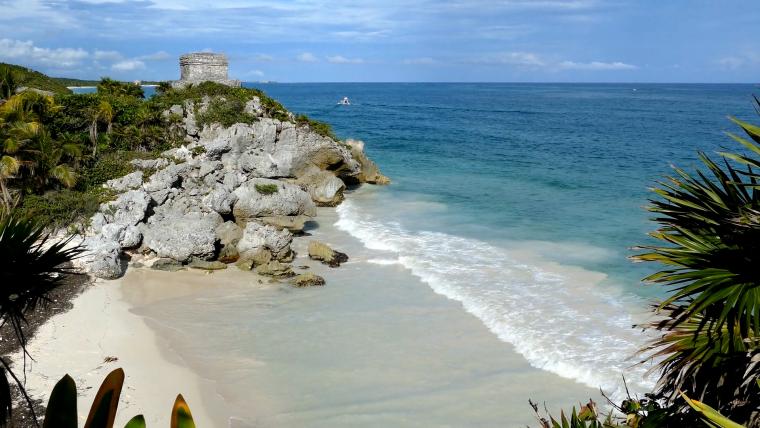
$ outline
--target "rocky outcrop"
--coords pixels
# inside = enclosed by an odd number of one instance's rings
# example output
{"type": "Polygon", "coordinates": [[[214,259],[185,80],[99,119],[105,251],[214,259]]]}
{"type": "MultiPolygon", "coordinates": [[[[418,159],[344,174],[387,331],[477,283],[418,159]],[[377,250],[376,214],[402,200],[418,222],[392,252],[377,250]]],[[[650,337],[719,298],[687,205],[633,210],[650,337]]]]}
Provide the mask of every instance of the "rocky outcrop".
{"type": "Polygon", "coordinates": [[[344,253],[334,250],[327,245],[318,241],[310,241],[308,248],[308,254],[311,259],[318,260],[331,267],[337,267],[342,263],[348,261],[348,256],[344,253]]]}
{"type": "Polygon", "coordinates": [[[249,260],[253,260],[258,264],[264,264],[271,260],[286,261],[291,261],[293,257],[293,253],[290,246],[292,239],[291,233],[286,230],[279,230],[272,226],[264,225],[255,222],[251,222],[246,225],[237,247],[241,259],[249,260]]]}
{"type": "MultiPolygon", "coordinates": [[[[98,213],[91,218],[83,264],[93,275],[104,278],[116,278],[124,273],[123,251],[133,251],[160,258],[153,268],[174,270],[187,266],[205,269],[216,269],[233,262],[241,268],[280,277],[293,275],[288,263],[295,257],[291,247],[293,235],[302,233],[306,223],[316,215],[318,206],[333,206],[342,203],[347,183],[388,183],[386,179],[363,153],[363,144],[356,142],[343,143],[315,132],[307,125],[297,125],[292,114],[269,117],[261,99],[255,95],[245,103],[245,112],[256,119],[251,124],[239,123],[229,127],[213,124],[199,129],[195,114],[210,108],[215,99],[206,95],[199,101],[187,100],[169,107],[163,114],[175,129],[184,133],[185,145],[165,151],[157,159],[141,159],[130,161],[134,171],[103,185],[115,193],[114,199],[101,205],[98,213]]],[[[344,254],[322,246],[312,249],[309,255],[335,267],[348,258],[344,254]]]]}
{"type": "Polygon", "coordinates": [[[323,277],[312,273],[305,273],[295,276],[291,281],[292,285],[299,288],[317,286],[324,286],[326,282],[323,277]]]}
{"type": "Polygon", "coordinates": [[[298,186],[280,181],[263,178],[254,178],[241,185],[233,192],[236,198],[233,208],[233,215],[238,223],[243,223],[254,220],[258,217],[285,216],[316,216],[316,207],[309,194],[298,186]]]}

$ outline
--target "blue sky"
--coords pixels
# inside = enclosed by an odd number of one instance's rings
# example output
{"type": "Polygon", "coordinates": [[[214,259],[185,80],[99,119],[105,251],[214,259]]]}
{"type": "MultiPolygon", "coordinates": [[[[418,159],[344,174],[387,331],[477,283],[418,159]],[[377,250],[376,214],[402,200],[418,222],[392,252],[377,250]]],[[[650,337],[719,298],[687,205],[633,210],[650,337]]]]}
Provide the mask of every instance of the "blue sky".
{"type": "Polygon", "coordinates": [[[0,61],[26,65],[57,76],[92,78],[107,76],[120,79],[177,79],[180,53],[207,50],[225,52],[230,58],[230,76],[246,81],[271,80],[286,82],[332,81],[516,81],[587,82],[760,82],[760,0],[447,0],[380,0],[376,1],[320,0],[263,1],[219,0],[0,0],[0,61]]]}

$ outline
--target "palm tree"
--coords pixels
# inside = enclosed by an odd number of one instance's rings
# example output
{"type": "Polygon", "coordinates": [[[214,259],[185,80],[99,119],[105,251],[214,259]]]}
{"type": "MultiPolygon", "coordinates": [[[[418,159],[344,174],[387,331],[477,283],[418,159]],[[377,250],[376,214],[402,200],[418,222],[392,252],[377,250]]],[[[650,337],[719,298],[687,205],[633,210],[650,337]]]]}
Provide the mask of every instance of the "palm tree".
{"type": "Polygon", "coordinates": [[[746,149],[747,153],[720,153],[720,164],[701,152],[700,158],[706,170],[690,174],[676,167],[675,175],[659,183],[660,187],[653,190],[662,198],[652,201],[650,208],[661,227],[650,235],[663,244],[640,247],[647,251],[633,258],[639,261],[655,261],[667,265],[666,269],[644,279],[671,288],[670,296],[658,307],[664,319],[652,325],[664,334],[648,348],[651,357],[658,357],[661,375],[656,392],[678,413],[687,407],[678,397],[679,390],[713,407],[730,418],[754,427],[760,426],[760,368],[760,215],[760,176],[756,172],[760,166],[760,128],[732,118],[750,138],[729,134],[746,149]]]}
{"type": "Polygon", "coordinates": [[[92,147],[92,155],[94,158],[97,154],[98,142],[98,126],[101,121],[105,121],[107,124],[107,134],[111,132],[114,113],[113,108],[108,101],[102,100],[97,106],[87,109],[86,112],[90,122],[89,129],[89,136],[92,147]]]}
{"type": "Polygon", "coordinates": [[[16,89],[18,85],[17,84],[14,73],[9,66],[4,65],[0,67],[0,99],[8,99],[15,94],[16,89]]]}

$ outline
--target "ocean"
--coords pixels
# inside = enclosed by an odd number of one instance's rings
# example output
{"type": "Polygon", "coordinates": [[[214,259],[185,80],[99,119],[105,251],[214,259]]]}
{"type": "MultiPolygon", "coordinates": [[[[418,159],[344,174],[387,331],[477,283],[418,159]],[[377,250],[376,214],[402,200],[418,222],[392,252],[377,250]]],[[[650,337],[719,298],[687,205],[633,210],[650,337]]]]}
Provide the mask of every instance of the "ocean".
{"type": "Polygon", "coordinates": [[[617,399],[623,396],[622,375],[634,393],[645,393],[657,380],[635,354],[654,334],[632,327],[649,319],[651,303],[667,294],[663,287],[641,284],[641,279],[659,266],[630,263],[633,247],[651,242],[646,233],[657,228],[644,208],[653,194],[649,189],[676,165],[690,171],[698,166],[697,151],[710,153],[735,146],[725,132],[737,131],[726,115],[753,121],[752,85],[626,84],[362,84],[254,84],[293,111],[331,124],[339,138],[364,140],[367,153],[392,180],[391,186],[354,189],[337,209],[324,209],[311,233],[349,253],[352,262],[336,270],[323,270],[328,283],[324,290],[260,292],[243,288],[213,289],[205,295],[153,304],[140,311],[158,331],[209,333],[202,345],[174,338],[171,346],[190,364],[218,383],[218,391],[243,420],[262,426],[514,426],[531,422],[528,397],[567,407],[586,399],[600,387],[617,399]],[[251,390],[268,405],[254,412],[233,398],[251,390]],[[351,98],[351,106],[336,104],[344,96],[351,98]]]}

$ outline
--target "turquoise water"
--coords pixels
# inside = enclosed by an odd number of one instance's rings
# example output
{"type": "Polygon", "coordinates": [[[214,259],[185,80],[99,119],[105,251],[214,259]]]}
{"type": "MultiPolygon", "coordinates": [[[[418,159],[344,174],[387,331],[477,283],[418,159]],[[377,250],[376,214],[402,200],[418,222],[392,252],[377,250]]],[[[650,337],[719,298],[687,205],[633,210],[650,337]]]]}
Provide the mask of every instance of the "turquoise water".
{"type": "Polygon", "coordinates": [[[401,201],[430,202],[426,209],[388,210],[383,219],[413,231],[435,231],[479,240],[498,246],[509,246],[517,242],[535,242],[534,249],[549,259],[608,274],[607,280],[643,297],[660,294],[660,290],[640,286],[639,280],[653,267],[629,263],[630,247],[647,242],[646,232],[654,228],[644,207],[652,193],[647,190],[675,164],[690,170],[695,166],[698,149],[711,153],[733,144],[724,132],[734,130],[726,115],[754,120],[751,96],[756,87],[747,85],[573,84],[256,84],[290,109],[330,123],[339,137],[365,140],[368,153],[393,180],[393,184],[369,203],[377,213],[401,201]],[[352,98],[352,106],[335,105],[343,95],[352,98]]]}

